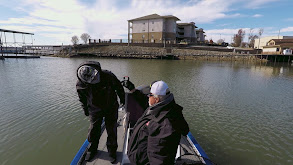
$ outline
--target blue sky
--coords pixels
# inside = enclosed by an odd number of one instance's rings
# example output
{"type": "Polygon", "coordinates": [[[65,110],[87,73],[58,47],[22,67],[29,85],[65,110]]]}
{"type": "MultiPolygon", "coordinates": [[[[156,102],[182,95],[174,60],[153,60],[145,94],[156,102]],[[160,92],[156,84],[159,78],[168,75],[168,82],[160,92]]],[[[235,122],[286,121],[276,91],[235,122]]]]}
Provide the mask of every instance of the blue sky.
{"type": "Polygon", "coordinates": [[[156,13],[160,15],[173,15],[182,20],[178,22],[195,22],[198,27],[204,29],[207,35],[206,39],[212,39],[216,41],[221,38],[227,42],[231,42],[231,38],[241,27],[248,34],[251,28],[256,35],[261,27],[265,30],[262,36],[277,36],[280,30],[280,35],[287,36],[293,36],[293,0],[118,0],[20,0],[0,0],[0,29],[5,29],[29,32],[34,34],[34,44],[71,44],[71,37],[75,35],[79,36],[83,33],[88,33],[93,39],[127,39],[127,20],[147,15],[156,13]]]}

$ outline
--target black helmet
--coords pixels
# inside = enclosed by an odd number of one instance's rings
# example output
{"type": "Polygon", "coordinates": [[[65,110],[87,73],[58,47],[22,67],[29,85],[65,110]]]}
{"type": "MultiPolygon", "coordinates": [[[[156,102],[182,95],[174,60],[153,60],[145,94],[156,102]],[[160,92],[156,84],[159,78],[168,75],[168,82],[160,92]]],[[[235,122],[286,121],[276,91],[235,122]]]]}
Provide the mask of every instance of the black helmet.
{"type": "Polygon", "coordinates": [[[100,63],[98,62],[92,61],[88,61],[83,63],[78,67],[77,71],[77,75],[78,79],[84,83],[89,84],[96,84],[100,82],[100,74],[101,70],[100,63]]]}

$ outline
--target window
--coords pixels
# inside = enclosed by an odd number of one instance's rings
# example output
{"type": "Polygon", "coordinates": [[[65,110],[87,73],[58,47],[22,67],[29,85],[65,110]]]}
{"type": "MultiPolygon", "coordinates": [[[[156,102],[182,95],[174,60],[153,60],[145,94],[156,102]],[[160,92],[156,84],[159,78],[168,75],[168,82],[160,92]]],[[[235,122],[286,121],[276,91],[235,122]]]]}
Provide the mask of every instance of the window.
{"type": "Polygon", "coordinates": [[[152,24],[154,24],[154,21],[152,21],[152,24]]]}
{"type": "Polygon", "coordinates": [[[154,29],[151,30],[154,31],[154,29]]]}
{"type": "Polygon", "coordinates": [[[145,22],[142,24],[145,25],[145,22]]]}
{"type": "Polygon", "coordinates": [[[146,29],[141,30],[144,32],[145,30],[146,29]]]}

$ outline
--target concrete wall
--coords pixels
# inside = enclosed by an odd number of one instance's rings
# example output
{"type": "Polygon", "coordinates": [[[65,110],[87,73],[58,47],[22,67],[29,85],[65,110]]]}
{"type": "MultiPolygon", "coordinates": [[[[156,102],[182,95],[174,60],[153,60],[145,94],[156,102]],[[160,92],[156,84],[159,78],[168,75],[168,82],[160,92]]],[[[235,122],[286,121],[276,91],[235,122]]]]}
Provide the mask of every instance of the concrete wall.
{"type": "Polygon", "coordinates": [[[191,25],[187,25],[189,26],[184,26],[184,37],[185,37],[189,38],[191,35],[191,25]]]}
{"type": "Polygon", "coordinates": [[[198,36],[197,37],[199,42],[204,42],[205,40],[204,34],[203,31],[199,31],[198,34],[198,36]]]}
{"type": "Polygon", "coordinates": [[[163,32],[172,33],[176,34],[176,27],[177,29],[176,21],[173,19],[165,19],[165,22],[164,27],[165,31],[163,32]]]}
{"type": "Polygon", "coordinates": [[[163,28],[163,19],[152,19],[148,20],[145,20],[133,21],[132,26],[133,30],[132,28],[132,33],[137,33],[154,32],[162,32],[163,28]]]}
{"type": "Polygon", "coordinates": [[[194,26],[190,25],[186,25],[188,26],[184,26],[184,38],[188,40],[188,41],[194,43],[192,42],[196,42],[196,36],[195,32],[194,28],[195,30],[194,26]]]}
{"type": "Polygon", "coordinates": [[[147,44],[148,40],[150,41],[148,42],[161,42],[163,37],[163,33],[161,32],[146,32],[144,33],[133,33],[132,35],[132,39],[134,43],[141,43],[143,39],[147,44]]]}
{"type": "Polygon", "coordinates": [[[176,33],[165,33],[165,39],[169,41],[172,40],[174,40],[175,42],[176,38],[176,33]]]}

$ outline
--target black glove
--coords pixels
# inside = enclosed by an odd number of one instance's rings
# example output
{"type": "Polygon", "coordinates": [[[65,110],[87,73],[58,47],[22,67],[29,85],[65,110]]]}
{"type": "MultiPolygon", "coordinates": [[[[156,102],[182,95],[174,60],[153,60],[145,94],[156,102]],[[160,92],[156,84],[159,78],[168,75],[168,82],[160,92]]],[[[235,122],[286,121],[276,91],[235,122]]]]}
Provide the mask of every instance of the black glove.
{"type": "Polygon", "coordinates": [[[89,112],[87,108],[84,108],[84,112],[85,116],[89,116],[89,112]]]}
{"type": "Polygon", "coordinates": [[[125,80],[121,81],[122,86],[123,86],[131,91],[131,90],[135,89],[135,87],[133,83],[128,79],[123,79],[125,80]]]}

